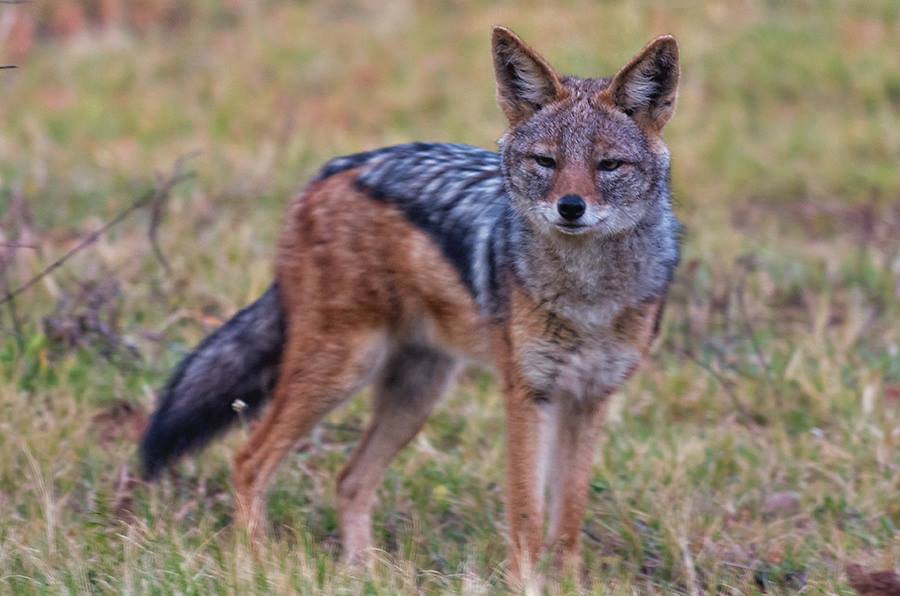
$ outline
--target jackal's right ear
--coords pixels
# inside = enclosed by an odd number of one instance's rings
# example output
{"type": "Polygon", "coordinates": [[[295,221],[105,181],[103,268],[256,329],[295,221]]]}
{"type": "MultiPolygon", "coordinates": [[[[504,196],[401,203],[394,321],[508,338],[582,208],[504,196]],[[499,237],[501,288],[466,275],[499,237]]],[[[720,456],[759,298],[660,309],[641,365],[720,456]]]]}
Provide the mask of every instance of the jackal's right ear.
{"type": "Polygon", "coordinates": [[[492,44],[495,73],[497,84],[497,100],[507,117],[511,125],[516,125],[529,117],[546,105],[565,96],[566,92],[558,77],[545,59],[527,45],[509,29],[497,26],[493,30],[492,44]]]}

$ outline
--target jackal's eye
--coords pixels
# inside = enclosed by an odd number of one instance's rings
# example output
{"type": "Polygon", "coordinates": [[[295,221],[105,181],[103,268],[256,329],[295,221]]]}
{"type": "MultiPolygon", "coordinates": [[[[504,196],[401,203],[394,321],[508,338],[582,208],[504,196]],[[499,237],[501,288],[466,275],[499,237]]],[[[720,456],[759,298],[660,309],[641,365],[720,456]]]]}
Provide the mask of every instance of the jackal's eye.
{"type": "Polygon", "coordinates": [[[552,169],[556,167],[556,160],[551,157],[543,155],[538,155],[536,154],[531,156],[534,161],[540,166],[546,168],[552,169]]]}
{"type": "Polygon", "coordinates": [[[609,159],[605,159],[598,162],[597,167],[601,171],[613,171],[619,168],[623,163],[623,162],[619,160],[609,159]]]}

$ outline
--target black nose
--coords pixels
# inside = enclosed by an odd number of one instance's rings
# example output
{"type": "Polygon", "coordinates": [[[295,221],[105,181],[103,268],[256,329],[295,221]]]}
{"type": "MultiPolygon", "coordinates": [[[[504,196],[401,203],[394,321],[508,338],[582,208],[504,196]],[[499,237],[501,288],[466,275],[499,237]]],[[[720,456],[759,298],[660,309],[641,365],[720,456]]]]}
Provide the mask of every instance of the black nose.
{"type": "Polygon", "coordinates": [[[587,208],[584,199],[580,196],[571,194],[566,195],[559,199],[557,206],[559,214],[565,219],[571,221],[576,220],[582,216],[587,208]]]}

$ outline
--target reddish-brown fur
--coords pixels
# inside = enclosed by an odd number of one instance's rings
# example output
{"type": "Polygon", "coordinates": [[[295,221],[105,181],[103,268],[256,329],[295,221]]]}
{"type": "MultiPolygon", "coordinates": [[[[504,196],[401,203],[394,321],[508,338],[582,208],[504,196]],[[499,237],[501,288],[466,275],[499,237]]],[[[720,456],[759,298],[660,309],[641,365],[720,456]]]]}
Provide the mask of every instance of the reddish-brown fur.
{"type": "MultiPolygon", "coordinates": [[[[400,212],[385,204],[372,201],[353,188],[353,170],[318,183],[293,204],[281,242],[277,268],[284,303],[292,315],[281,373],[272,405],[246,445],[235,457],[235,480],[242,516],[252,530],[259,531],[263,494],[275,468],[292,444],[335,406],[351,394],[367,371],[366,353],[382,329],[400,330],[425,317],[434,322],[434,331],[442,343],[488,356],[487,338],[480,330],[477,308],[454,270],[424,233],[406,221],[400,212]]],[[[366,457],[359,450],[341,476],[345,478],[355,462],[366,457]]],[[[362,445],[367,445],[374,430],[370,429],[362,445]]]]}

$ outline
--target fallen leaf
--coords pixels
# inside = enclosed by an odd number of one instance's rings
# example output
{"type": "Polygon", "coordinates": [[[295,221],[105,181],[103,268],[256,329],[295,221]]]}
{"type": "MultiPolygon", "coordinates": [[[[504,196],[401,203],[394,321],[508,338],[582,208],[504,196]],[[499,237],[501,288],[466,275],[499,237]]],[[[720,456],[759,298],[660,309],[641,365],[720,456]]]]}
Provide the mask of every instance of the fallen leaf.
{"type": "Polygon", "coordinates": [[[101,443],[106,446],[121,440],[132,442],[137,442],[142,435],[148,422],[148,416],[141,406],[130,402],[120,400],[105,408],[92,417],[92,428],[99,436],[101,443]]]}
{"type": "Polygon", "coordinates": [[[859,564],[852,563],[845,566],[849,584],[862,596],[900,596],[900,579],[893,570],[887,570],[870,572],[866,570],[859,564]]]}
{"type": "Polygon", "coordinates": [[[799,512],[800,506],[800,497],[799,493],[792,491],[774,492],[768,496],[763,503],[762,509],[763,515],[770,517],[779,516],[789,516],[794,515],[799,512]]]}

